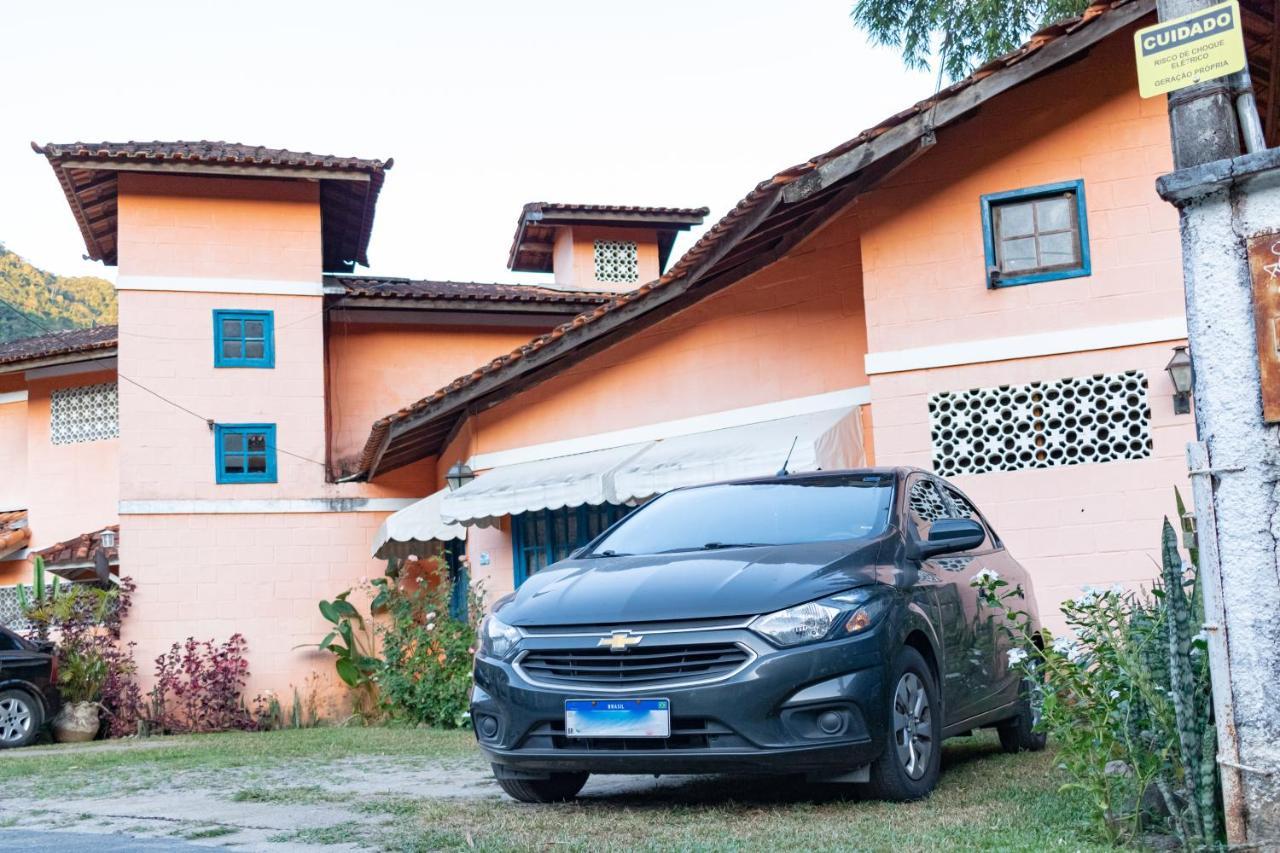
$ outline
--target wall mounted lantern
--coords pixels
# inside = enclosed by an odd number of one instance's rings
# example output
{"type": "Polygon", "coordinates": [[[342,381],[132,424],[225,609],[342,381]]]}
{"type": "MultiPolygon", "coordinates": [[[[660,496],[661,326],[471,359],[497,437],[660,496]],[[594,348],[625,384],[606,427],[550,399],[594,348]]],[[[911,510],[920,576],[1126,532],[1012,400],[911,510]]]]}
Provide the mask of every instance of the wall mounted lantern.
{"type": "Polygon", "coordinates": [[[102,548],[108,549],[116,546],[116,531],[109,529],[103,529],[100,533],[100,543],[102,548]]]}
{"type": "Polygon", "coordinates": [[[446,475],[446,483],[450,491],[454,491],[474,480],[476,475],[468,465],[460,461],[450,467],[446,475]]]}
{"type": "Polygon", "coordinates": [[[1173,397],[1175,414],[1189,414],[1191,409],[1190,405],[1193,379],[1192,362],[1187,345],[1174,346],[1174,353],[1166,368],[1171,378],[1175,392],[1173,397]]]}

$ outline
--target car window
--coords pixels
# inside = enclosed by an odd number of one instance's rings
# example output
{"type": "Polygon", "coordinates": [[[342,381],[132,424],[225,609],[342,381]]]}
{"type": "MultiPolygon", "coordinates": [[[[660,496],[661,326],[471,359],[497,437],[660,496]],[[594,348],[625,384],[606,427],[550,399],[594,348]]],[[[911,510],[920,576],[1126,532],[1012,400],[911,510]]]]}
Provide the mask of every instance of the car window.
{"type": "MultiPolygon", "coordinates": [[[[979,522],[988,532],[988,539],[997,538],[975,506],[963,494],[948,486],[943,486],[943,490],[955,509],[955,516],[973,520],[979,522]]],[[[989,542],[985,541],[981,547],[987,546],[989,542]]]]}
{"type": "Polygon", "coordinates": [[[934,483],[930,480],[923,478],[916,478],[910,485],[908,491],[908,513],[921,538],[927,538],[928,527],[939,519],[951,517],[952,511],[934,483]]]}
{"type": "Polygon", "coordinates": [[[5,632],[0,632],[0,651],[14,651],[21,650],[22,646],[19,640],[15,637],[5,632]]]}

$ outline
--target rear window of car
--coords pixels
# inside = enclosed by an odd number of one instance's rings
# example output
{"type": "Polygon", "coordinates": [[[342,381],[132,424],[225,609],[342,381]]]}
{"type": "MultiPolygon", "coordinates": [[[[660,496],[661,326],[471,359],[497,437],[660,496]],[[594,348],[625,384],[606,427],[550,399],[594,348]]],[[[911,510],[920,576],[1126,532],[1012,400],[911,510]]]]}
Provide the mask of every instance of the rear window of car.
{"type": "Polygon", "coordinates": [[[22,650],[24,647],[21,641],[16,637],[6,632],[0,631],[0,651],[15,651],[22,650]]]}
{"type": "Polygon", "coordinates": [[[591,554],[652,554],[741,545],[772,545],[851,540],[877,535],[886,529],[892,505],[893,478],[869,475],[864,477],[814,477],[762,483],[724,484],[673,491],[654,500],[625,519],[592,547],[591,554]]]}

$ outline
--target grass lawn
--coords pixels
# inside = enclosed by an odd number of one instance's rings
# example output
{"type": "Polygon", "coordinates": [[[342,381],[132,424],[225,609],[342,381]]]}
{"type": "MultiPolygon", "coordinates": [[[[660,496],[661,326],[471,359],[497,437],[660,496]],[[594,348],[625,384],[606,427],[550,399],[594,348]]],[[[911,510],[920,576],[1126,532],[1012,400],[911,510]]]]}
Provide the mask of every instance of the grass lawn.
{"type": "Polygon", "coordinates": [[[129,790],[185,789],[224,803],[224,818],[189,835],[234,843],[237,809],[323,809],[327,821],[306,823],[266,839],[321,846],[344,843],[389,850],[481,849],[668,850],[860,849],[865,850],[1108,850],[1092,832],[1087,804],[1079,794],[1058,791],[1063,779],[1053,767],[1052,754],[1005,756],[990,734],[950,742],[945,751],[942,784],[930,799],[909,805],[859,801],[837,786],[808,786],[789,780],[706,777],[589,785],[580,801],[556,806],[525,806],[495,795],[496,788],[481,781],[484,766],[469,733],[396,728],[346,729],[331,728],[254,734],[225,734],[53,748],[0,754],[0,814],[15,807],[14,797],[50,803],[69,790],[126,803],[129,790]],[[423,773],[471,781],[466,796],[424,795],[415,780],[423,773]],[[343,770],[357,765],[376,768],[377,783],[354,786],[343,770]]]}

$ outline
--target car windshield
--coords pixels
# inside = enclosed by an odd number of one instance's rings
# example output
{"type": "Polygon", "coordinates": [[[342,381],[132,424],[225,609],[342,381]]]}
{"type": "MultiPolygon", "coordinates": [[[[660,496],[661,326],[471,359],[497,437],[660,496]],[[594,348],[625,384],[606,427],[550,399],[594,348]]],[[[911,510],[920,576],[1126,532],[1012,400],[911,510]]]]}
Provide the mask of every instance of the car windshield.
{"type": "Polygon", "coordinates": [[[876,535],[885,529],[892,504],[892,477],[873,475],[845,477],[814,477],[775,482],[714,485],[675,491],[659,497],[625,519],[593,547],[588,556],[647,554],[734,547],[848,540],[876,535]]]}

